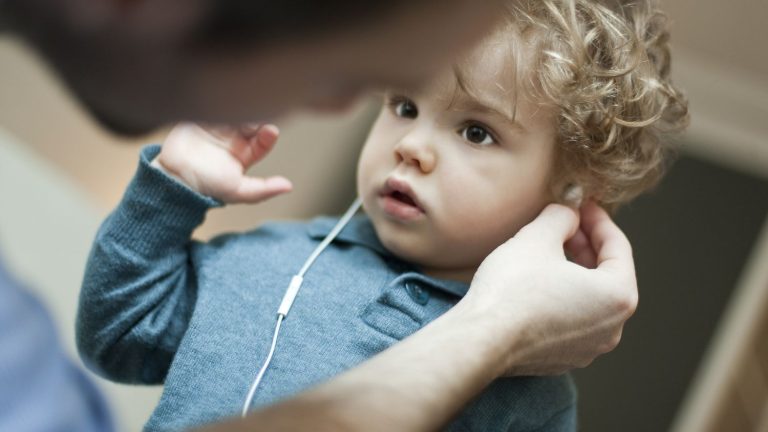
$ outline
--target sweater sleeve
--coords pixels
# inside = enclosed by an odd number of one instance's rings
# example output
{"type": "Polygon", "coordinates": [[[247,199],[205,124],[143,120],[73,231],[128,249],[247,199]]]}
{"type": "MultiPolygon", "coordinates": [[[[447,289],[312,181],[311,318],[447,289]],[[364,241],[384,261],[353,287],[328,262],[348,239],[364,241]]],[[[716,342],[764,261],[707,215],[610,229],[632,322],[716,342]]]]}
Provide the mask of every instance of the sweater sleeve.
{"type": "MultiPolygon", "coordinates": [[[[575,432],[577,429],[577,412],[576,405],[573,404],[556,413],[543,425],[535,430],[534,432],[575,432]]],[[[514,432],[511,429],[510,432],[514,432]]]]}
{"type": "Polygon", "coordinates": [[[85,363],[97,373],[109,379],[121,382],[155,384],[163,381],[178,346],[187,328],[197,296],[196,272],[191,259],[191,252],[195,245],[191,238],[192,231],[202,223],[208,209],[221,205],[217,200],[200,195],[149,164],[159,152],[159,146],[148,146],[142,150],[138,169],[119,205],[103,223],[95,238],[86,268],[80,296],[76,327],[77,347],[85,363]]]}

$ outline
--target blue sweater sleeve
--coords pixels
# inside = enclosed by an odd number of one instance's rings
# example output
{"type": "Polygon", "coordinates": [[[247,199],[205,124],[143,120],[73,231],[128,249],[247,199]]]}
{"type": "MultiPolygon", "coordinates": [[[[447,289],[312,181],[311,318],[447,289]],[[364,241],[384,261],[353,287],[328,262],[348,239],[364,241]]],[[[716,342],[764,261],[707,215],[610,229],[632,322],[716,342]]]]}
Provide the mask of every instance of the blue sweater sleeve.
{"type": "MultiPolygon", "coordinates": [[[[574,403],[552,416],[545,424],[535,430],[534,432],[575,432],[577,429],[577,411],[576,406],[574,403]]],[[[510,432],[514,432],[511,429],[510,432]]]]}
{"type": "Polygon", "coordinates": [[[97,373],[111,380],[132,383],[162,383],[175,352],[187,328],[196,298],[197,284],[190,254],[196,243],[191,240],[192,231],[203,222],[207,210],[221,204],[215,200],[198,194],[149,164],[159,152],[159,146],[148,146],[142,150],[139,167],[120,204],[103,223],[98,232],[88,260],[80,296],[76,327],[78,349],[86,364],[97,373]]]}

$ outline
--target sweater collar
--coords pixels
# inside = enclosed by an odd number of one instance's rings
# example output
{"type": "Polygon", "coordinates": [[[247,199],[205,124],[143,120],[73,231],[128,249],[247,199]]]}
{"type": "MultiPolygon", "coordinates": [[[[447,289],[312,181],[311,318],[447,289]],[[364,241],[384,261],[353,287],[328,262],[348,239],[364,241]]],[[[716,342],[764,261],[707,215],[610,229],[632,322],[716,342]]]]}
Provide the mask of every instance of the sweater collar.
{"type": "MultiPolygon", "coordinates": [[[[369,218],[366,215],[362,214],[353,217],[336,238],[334,242],[346,243],[363,246],[373,250],[382,255],[388,257],[395,257],[381,243],[369,218]]],[[[311,221],[308,227],[308,233],[311,238],[321,240],[329,234],[338,221],[338,218],[326,217],[320,217],[311,221]]]]}
{"type": "MultiPolygon", "coordinates": [[[[365,214],[354,216],[333,241],[339,243],[344,243],[366,247],[391,260],[401,272],[443,291],[461,297],[465,295],[469,288],[468,284],[458,281],[439,279],[422,274],[416,266],[400,259],[385,248],[381,243],[369,218],[365,214]]],[[[339,218],[321,217],[310,222],[307,229],[310,237],[317,240],[321,240],[330,233],[339,218]]]]}

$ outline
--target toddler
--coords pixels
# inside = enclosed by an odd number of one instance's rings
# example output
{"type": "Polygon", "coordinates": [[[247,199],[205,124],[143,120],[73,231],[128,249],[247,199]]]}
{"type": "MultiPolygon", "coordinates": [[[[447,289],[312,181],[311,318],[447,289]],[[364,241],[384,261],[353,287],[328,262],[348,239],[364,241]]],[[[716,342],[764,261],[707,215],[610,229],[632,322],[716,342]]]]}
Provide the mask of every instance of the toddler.
{"type": "MultiPolygon", "coordinates": [[[[681,127],[687,118],[686,103],[669,81],[669,55],[664,17],[651,2],[547,0],[510,2],[505,20],[471,53],[418,90],[389,89],[360,156],[356,181],[365,214],[354,217],[305,273],[303,286],[281,328],[275,354],[248,408],[277,402],[350,368],[413,333],[454,305],[467,291],[474,272],[486,256],[534,218],[548,203],[565,201],[577,191],[611,210],[655,184],[662,173],[664,152],[659,133],[681,127]]],[[[191,232],[202,222],[207,210],[224,203],[256,202],[290,190],[292,184],[282,177],[262,179],[245,176],[243,172],[267,154],[278,136],[272,125],[208,134],[195,125],[179,125],[162,145],[143,149],[138,171],[118,208],[105,221],[96,238],[85,275],[77,324],[79,350],[89,366],[110,379],[127,383],[165,384],[164,393],[145,430],[179,430],[238,413],[272,343],[276,314],[286,287],[310,254],[337,223],[333,218],[320,218],[307,223],[271,223],[246,233],[224,235],[204,243],[191,240],[191,232]]],[[[498,378],[446,427],[456,431],[570,431],[576,428],[576,391],[568,376],[498,378]]],[[[594,257],[573,257],[579,263],[593,266],[594,257]]]]}

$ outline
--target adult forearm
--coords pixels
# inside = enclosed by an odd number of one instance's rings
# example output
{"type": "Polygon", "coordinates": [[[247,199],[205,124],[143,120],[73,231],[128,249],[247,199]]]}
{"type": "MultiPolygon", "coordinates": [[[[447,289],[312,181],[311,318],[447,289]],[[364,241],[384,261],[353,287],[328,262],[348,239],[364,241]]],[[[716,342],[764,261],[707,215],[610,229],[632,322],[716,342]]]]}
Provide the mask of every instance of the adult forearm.
{"type": "Polygon", "coordinates": [[[206,427],[204,431],[257,431],[261,430],[302,431],[435,431],[446,423],[473,397],[502,372],[510,347],[507,343],[511,335],[507,332],[504,343],[496,339],[497,329],[492,328],[493,323],[483,319],[468,306],[460,304],[415,334],[356,368],[292,399],[253,413],[249,417],[206,427]]]}

